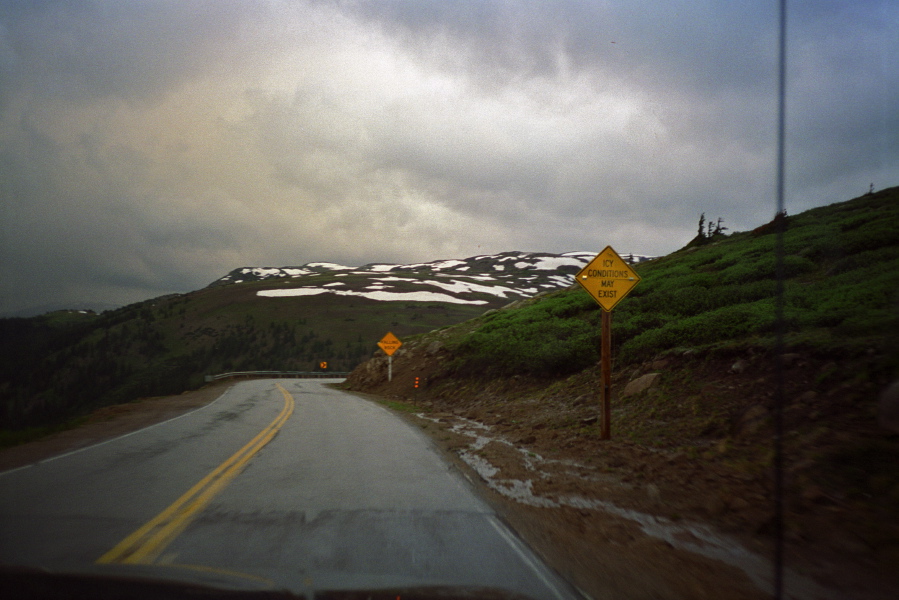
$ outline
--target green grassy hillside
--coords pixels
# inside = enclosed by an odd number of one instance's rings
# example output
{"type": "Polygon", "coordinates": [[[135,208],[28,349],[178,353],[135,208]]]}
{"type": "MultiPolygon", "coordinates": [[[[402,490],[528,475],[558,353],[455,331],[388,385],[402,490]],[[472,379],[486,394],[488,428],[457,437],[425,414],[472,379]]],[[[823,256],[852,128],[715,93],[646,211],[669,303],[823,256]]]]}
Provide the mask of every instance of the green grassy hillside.
{"type": "MultiPolygon", "coordinates": [[[[894,350],[899,329],[899,188],[892,188],[842,203],[819,208],[787,218],[784,240],[784,318],[786,347],[839,356],[861,352],[894,350]]],[[[690,349],[705,352],[731,352],[746,348],[771,349],[775,338],[775,228],[770,224],[754,231],[719,236],[635,267],[643,280],[613,312],[613,345],[618,368],[690,349]]],[[[579,372],[597,362],[600,309],[589,295],[578,287],[561,291],[514,310],[498,311],[455,329],[447,345],[455,357],[449,372],[493,376],[528,375],[551,377],[579,372]]],[[[897,358],[893,354],[882,366],[894,370],[897,358]]]]}

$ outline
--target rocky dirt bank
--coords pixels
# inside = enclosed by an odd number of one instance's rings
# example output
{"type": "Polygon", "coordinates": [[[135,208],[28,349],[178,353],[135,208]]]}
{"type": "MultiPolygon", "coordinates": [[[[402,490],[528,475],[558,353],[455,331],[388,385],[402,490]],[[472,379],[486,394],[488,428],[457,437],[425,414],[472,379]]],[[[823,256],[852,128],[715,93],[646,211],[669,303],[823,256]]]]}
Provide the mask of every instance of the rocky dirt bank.
{"type": "MultiPolygon", "coordinates": [[[[446,376],[452,357],[439,338],[407,344],[393,357],[393,381],[387,382],[387,357],[375,357],[352,372],[343,387],[395,402],[485,486],[507,519],[558,569],[592,597],[651,598],[770,597],[774,540],[773,414],[776,389],[772,357],[752,350],[734,354],[668,356],[615,373],[611,441],[599,441],[598,372],[594,369],[557,381],[534,381],[521,376],[497,381],[446,376]]],[[[889,382],[877,377],[878,358],[873,351],[838,358],[795,352],[785,355],[784,416],[787,598],[892,598],[899,588],[899,437],[877,425],[878,396],[889,382]]]]}

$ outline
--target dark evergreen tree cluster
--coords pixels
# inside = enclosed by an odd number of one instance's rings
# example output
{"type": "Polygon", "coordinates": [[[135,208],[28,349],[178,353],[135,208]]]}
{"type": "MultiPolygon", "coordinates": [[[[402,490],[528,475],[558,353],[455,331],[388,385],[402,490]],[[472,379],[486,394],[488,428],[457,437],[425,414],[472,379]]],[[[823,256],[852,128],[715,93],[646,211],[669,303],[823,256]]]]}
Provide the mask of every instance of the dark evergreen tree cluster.
{"type": "Polygon", "coordinates": [[[708,243],[725,235],[725,233],[729,228],[724,225],[724,220],[721,216],[715,221],[707,221],[703,212],[699,218],[697,235],[686,247],[700,246],[708,243]]]}
{"type": "Polygon", "coordinates": [[[27,319],[0,319],[0,429],[13,430],[58,423],[105,405],[131,401],[138,398],[173,394],[203,386],[205,375],[233,371],[267,370],[290,371],[318,371],[320,362],[327,361],[329,371],[350,371],[371,353],[364,341],[338,343],[308,327],[305,320],[259,322],[249,314],[242,321],[200,324],[190,321],[186,301],[175,299],[157,304],[150,301],[97,315],[81,316],[59,314],[27,319]]]}

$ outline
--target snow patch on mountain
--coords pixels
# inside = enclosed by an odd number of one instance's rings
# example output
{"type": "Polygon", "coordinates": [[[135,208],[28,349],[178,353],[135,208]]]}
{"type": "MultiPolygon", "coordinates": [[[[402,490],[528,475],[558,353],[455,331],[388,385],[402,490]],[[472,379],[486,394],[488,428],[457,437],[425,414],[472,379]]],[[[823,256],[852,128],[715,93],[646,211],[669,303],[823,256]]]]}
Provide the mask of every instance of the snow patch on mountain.
{"type": "MultiPolygon", "coordinates": [[[[249,267],[236,269],[210,285],[215,286],[254,282],[279,281],[285,284],[274,289],[258,289],[257,296],[270,298],[307,296],[325,294],[359,297],[382,301],[439,302],[498,306],[540,293],[571,286],[576,273],[595,257],[596,253],[589,251],[577,251],[558,254],[531,252],[507,252],[491,255],[480,255],[464,259],[448,259],[407,265],[376,263],[355,267],[328,262],[315,262],[296,267],[249,267]]],[[[644,256],[622,255],[629,262],[636,263],[649,258],[644,256]]]]}
{"type": "Polygon", "coordinates": [[[385,291],[358,292],[354,291],[317,288],[290,288],[284,289],[262,290],[256,293],[260,297],[290,297],[316,295],[326,293],[344,296],[354,296],[381,301],[404,301],[437,302],[480,305],[488,302],[481,300],[467,300],[444,294],[423,291],[402,293],[385,291]]]}

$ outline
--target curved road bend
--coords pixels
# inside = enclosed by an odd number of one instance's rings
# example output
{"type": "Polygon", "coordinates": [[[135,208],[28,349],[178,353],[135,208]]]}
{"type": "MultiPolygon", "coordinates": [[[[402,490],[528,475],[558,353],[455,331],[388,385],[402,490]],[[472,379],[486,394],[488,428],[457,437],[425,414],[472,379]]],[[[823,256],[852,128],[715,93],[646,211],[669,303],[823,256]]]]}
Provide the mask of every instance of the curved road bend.
{"type": "Polygon", "coordinates": [[[300,593],[315,589],[364,589],[420,585],[495,586],[540,600],[578,597],[515,537],[421,433],[376,404],[322,385],[330,380],[277,380],[246,381],[236,384],[210,405],[178,418],[87,449],[0,474],[0,565],[38,566],[59,572],[147,573],[164,578],[243,588],[287,588],[300,593]]]}

